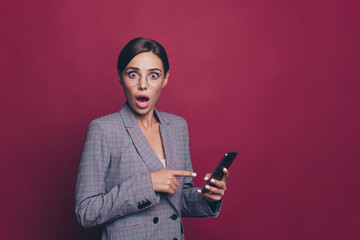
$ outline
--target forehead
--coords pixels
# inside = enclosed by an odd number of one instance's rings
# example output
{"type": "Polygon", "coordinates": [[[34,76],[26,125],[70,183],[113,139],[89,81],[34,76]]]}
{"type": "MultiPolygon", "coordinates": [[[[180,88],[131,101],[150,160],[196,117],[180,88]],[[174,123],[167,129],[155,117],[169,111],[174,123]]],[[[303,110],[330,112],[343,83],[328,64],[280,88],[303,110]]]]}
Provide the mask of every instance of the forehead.
{"type": "Polygon", "coordinates": [[[141,70],[147,70],[157,68],[163,70],[163,65],[161,60],[158,56],[151,52],[144,52],[135,56],[128,64],[126,68],[127,68],[131,67],[138,68],[141,70]]]}

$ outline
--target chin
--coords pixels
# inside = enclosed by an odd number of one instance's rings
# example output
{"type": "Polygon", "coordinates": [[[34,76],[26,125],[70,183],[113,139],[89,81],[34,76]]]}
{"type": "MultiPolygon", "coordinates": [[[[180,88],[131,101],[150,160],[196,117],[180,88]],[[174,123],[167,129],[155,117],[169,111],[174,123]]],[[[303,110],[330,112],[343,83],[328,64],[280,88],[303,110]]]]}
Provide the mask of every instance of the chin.
{"type": "Polygon", "coordinates": [[[130,104],[130,106],[134,113],[138,115],[146,115],[150,112],[154,110],[154,106],[150,106],[150,105],[145,108],[140,108],[136,105],[135,101],[134,103],[130,104]]]}

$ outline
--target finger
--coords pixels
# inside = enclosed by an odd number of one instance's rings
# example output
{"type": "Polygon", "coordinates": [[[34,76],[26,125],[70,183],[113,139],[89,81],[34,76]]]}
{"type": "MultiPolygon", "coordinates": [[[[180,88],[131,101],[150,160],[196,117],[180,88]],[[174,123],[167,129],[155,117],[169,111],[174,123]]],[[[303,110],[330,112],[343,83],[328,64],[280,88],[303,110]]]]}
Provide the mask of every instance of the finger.
{"type": "Polygon", "coordinates": [[[176,185],[179,186],[180,184],[178,180],[176,178],[172,173],[170,173],[167,178],[176,185]]]}
{"type": "Polygon", "coordinates": [[[224,190],[214,187],[210,186],[211,185],[206,185],[205,188],[212,193],[218,195],[223,196],[224,194],[224,190]]]}
{"type": "Polygon", "coordinates": [[[171,173],[173,173],[173,175],[177,177],[182,176],[192,177],[196,177],[196,173],[188,171],[179,170],[175,170],[171,173]]]}
{"type": "Polygon", "coordinates": [[[170,188],[174,190],[175,192],[177,190],[177,186],[179,186],[175,184],[173,180],[174,179],[167,179],[165,183],[165,186],[168,188],[170,188]]]}
{"type": "Polygon", "coordinates": [[[165,191],[165,192],[169,194],[174,194],[175,192],[173,189],[169,188],[165,191]]]}
{"type": "Polygon", "coordinates": [[[221,189],[226,190],[226,185],[224,181],[219,181],[213,178],[210,182],[218,188],[221,189]]]}
{"type": "Polygon", "coordinates": [[[171,182],[170,187],[174,192],[177,190],[177,186],[173,183],[172,184],[171,182]]]}
{"type": "Polygon", "coordinates": [[[181,184],[180,183],[175,177],[172,177],[172,181],[177,187],[181,184]]]}
{"type": "Polygon", "coordinates": [[[161,192],[168,193],[170,194],[174,194],[175,191],[172,187],[170,182],[170,184],[166,183],[162,185],[160,190],[158,191],[161,192]]]}
{"type": "Polygon", "coordinates": [[[207,173],[204,178],[205,181],[209,180],[209,178],[210,178],[212,174],[211,173],[207,173]]]}
{"type": "Polygon", "coordinates": [[[165,185],[162,191],[163,192],[171,194],[174,194],[177,189],[177,187],[173,184],[167,184],[169,185],[165,185]]]}
{"type": "Polygon", "coordinates": [[[209,193],[208,193],[204,194],[204,195],[209,202],[211,202],[220,201],[222,197],[218,195],[214,195],[209,193]]]}
{"type": "Polygon", "coordinates": [[[224,179],[226,183],[229,176],[229,170],[228,172],[227,168],[223,168],[224,176],[223,177],[223,181],[224,179]]]}
{"type": "Polygon", "coordinates": [[[219,195],[214,194],[209,192],[205,193],[202,193],[201,188],[200,190],[199,188],[198,193],[202,195],[210,202],[220,201],[222,197],[219,195]]]}

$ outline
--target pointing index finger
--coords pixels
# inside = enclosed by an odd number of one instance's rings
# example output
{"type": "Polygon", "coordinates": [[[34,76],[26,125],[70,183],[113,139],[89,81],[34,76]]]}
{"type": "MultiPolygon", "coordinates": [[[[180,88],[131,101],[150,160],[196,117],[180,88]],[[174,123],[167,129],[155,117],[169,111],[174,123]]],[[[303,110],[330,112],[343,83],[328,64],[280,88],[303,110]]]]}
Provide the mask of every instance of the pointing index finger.
{"type": "Polygon", "coordinates": [[[173,175],[178,177],[181,176],[196,177],[196,173],[188,171],[180,170],[175,170],[173,173],[173,175]]]}

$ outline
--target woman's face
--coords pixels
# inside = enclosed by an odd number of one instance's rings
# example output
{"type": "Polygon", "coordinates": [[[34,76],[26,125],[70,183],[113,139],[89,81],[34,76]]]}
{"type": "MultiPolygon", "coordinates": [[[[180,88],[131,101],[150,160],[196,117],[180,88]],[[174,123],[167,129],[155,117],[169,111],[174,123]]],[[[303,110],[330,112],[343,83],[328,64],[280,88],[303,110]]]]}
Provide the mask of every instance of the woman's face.
{"type": "Polygon", "coordinates": [[[135,56],[128,64],[122,74],[120,78],[120,82],[124,89],[124,92],[128,102],[129,102],[130,106],[135,113],[142,116],[153,113],[154,108],[157,101],[160,96],[162,89],[167,83],[169,73],[165,75],[162,62],[160,58],[151,52],[144,52],[135,56]],[[149,85],[145,77],[148,76],[148,81],[158,76],[160,77],[159,81],[161,82],[159,86],[154,87],[149,85]],[[140,80],[134,87],[134,79],[141,76],[140,80]],[[164,80],[162,76],[165,76],[164,80]]]}

